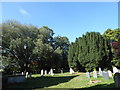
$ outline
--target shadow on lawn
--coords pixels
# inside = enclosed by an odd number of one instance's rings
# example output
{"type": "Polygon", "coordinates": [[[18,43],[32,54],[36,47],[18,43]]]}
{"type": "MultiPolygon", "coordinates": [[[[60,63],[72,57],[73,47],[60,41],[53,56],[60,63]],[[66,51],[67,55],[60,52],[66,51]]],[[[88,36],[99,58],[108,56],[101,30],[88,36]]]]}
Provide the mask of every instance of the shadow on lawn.
{"type": "Polygon", "coordinates": [[[18,84],[9,84],[8,87],[7,87],[4,89],[2,90],[10,89],[19,90],[17,89],[22,90],[30,90],[34,89],[43,88],[55,85],[62,83],[67,82],[77,76],[79,76],[77,75],[75,76],[69,76],[65,77],[67,76],[62,77],[58,77],[44,76],[33,78],[26,79],[28,80],[24,83],[18,84]]]}
{"type": "Polygon", "coordinates": [[[85,90],[103,90],[101,89],[106,90],[104,89],[109,90],[120,90],[120,88],[115,88],[115,86],[114,83],[107,85],[106,84],[102,84],[93,86],[86,88],[79,88],[74,90],[80,90],[78,89],[82,90],[80,89],[85,90]]]}

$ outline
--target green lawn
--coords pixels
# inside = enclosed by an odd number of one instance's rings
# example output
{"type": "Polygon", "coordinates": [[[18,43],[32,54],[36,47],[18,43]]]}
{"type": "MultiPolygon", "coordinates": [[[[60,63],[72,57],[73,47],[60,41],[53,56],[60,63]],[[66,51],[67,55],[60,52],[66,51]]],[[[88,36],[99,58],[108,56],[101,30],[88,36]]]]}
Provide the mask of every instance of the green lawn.
{"type": "Polygon", "coordinates": [[[65,74],[56,74],[53,76],[48,75],[44,76],[40,76],[40,74],[36,74],[32,75],[32,78],[28,78],[26,82],[25,83],[17,84],[11,84],[6,87],[7,88],[16,88],[16,89],[17,90],[17,88],[22,88],[20,89],[22,90],[24,89],[25,90],[29,89],[27,90],[36,90],[48,88],[114,88],[114,82],[113,78],[111,78],[107,80],[103,79],[104,78],[100,76],[99,75],[97,79],[92,77],[91,79],[88,79],[85,74],[86,73],[80,73],[72,74],[72,75],[68,73],[63,73],[65,74]],[[92,84],[88,83],[91,81],[89,80],[94,81],[101,81],[96,83],[90,83],[92,84]]]}

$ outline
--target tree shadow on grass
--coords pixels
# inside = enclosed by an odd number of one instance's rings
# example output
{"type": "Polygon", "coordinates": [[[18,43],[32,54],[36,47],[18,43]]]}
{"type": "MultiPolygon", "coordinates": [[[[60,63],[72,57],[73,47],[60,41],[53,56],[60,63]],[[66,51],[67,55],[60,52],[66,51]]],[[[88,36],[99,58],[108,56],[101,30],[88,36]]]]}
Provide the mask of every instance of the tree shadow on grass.
{"type": "Polygon", "coordinates": [[[17,89],[22,90],[29,90],[43,88],[55,85],[62,83],[67,82],[75,77],[79,76],[77,75],[75,76],[71,76],[57,77],[48,76],[44,76],[33,78],[26,79],[28,80],[24,83],[18,84],[11,84],[7,87],[4,87],[6,88],[2,90],[10,89],[14,90],[12,89],[17,90],[19,90],[17,89]]]}
{"type": "Polygon", "coordinates": [[[101,84],[89,87],[85,88],[79,88],[74,90],[80,90],[78,89],[82,90],[80,89],[87,90],[120,90],[120,88],[115,88],[115,84],[113,83],[108,85],[106,84],[101,84]]]}

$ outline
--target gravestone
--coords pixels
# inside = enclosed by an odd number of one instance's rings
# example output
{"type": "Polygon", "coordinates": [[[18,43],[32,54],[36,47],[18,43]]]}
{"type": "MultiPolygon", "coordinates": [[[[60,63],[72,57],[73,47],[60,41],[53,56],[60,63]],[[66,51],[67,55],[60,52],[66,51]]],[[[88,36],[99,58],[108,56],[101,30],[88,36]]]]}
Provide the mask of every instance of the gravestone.
{"type": "Polygon", "coordinates": [[[22,74],[23,75],[24,75],[23,71],[22,74]]]}
{"type": "Polygon", "coordinates": [[[93,77],[96,78],[97,78],[97,71],[93,71],[93,77]]]}
{"type": "Polygon", "coordinates": [[[47,75],[47,70],[45,70],[45,75],[47,75]]]}
{"type": "Polygon", "coordinates": [[[118,73],[120,73],[120,69],[118,69],[118,73]]]}
{"type": "Polygon", "coordinates": [[[50,74],[53,76],[54,75],[53,70],[52,68],[50,71],[50,74]]]}
{"type": "Polygon", "coordinates": [[[41,75],[45,74],[44,73],[43,68],[41,71],[41,75]]]}
{"type": "Polygon", "coordinates": [[[113,72],[114,74],[118,72],[118,69],[115,67],[113,67],[113,72]]]}
{"type": "Polygon", "coordinates": [[[115,73],[114,76],[115,87],[120,88],[120,73],[115,73]]]}
{"type": "Polygon", "coordinates": [[[74,72],[74,71],[71,67],[70,69],[70,74],[73,74],[74,72]]]}
{"type": "Polygon", "coordinates": [[[51,74],[50,70],[48,74],[51,75],[51,74]]]}
{"type": "Polygon", "coordinates": [[[90,78],[90,73],[88,72],[86,72],[86,77],[90,78]]]}
{"type": "Polygon", "coordinates": [[[100,67],[99,70],[99,75],[102,76],[103,76],[103,73],[100,67]]]}
{"type": "Polygon", "coordinates": [[[61,73],[63,73],[63,70],[61,70],[61,73]]]}
{"type": "Polygon", "coordinates": [[[28,72],[26,72],[26,76],[24,77],[28,78],[28,72]]]}
{"type": "Polygon", "coordinates": [[[108,72],[104,71],[103,70],[103,75],[104,79],[109,79],[109,77],[108,72]]]}
{"type": "Polygon", "coordinates": [[[109,77],[112,77],[112,73],[109,69],[108,72],[109,77]]]}

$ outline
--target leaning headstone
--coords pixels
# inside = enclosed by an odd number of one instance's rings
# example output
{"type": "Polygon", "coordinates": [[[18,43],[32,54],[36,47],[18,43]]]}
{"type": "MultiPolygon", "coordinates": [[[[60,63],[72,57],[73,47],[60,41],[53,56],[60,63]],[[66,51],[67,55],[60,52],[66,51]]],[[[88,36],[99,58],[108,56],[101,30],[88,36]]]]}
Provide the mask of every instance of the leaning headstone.
{"type": "Polygon", "coordinates": [[[71,67],[70,69],[70,74],[73,74],[74,72],[74,71],[71,67]]]}
{"type": "Polygon", "coordinates": [[[42,68],[41,73],[42,76],[44,72],[42,68]]]}
{"type": "Polygon", "coordinates": [[[118,72],[118,69],[115,67],[113,67],[113,72],[114,74],[118,72]]]}
{"type": "Polygon", "coordinates": [[[120,73],[115,73],[114,76],[115,87],[120,88],[120,73]]]}
{"type": "Polygon", "coordinates": [[[90,78],[90,73],[88,72],[86,72],[86,77],[90,78]]]}
{"type": "Polygon", "coordinates": [[[99,70],[99,75],[102,76],[103,76],[103,73],[100,67],[99,70]]]}
{"type": "Polygon", "coordinates": [[[97,78],[97,71],[93,71],[93,77],[96,78],[97,78]]]}
{"type": "Polygon", "coordinates": [[[108,72],[109,77],[112,77],[112,73],[109,69],[108,72]]]}
{"type": "Polygon", "coordinates": [[[103,75],[104,79],[109,79],[109,77],[108,72],[104,71],[103,70],[103,75]]]}
{"type": "Polygon", "coordinates": [[[47,75],[47,70],[45,70],[45,75],[47,75]]]}
{"type": "Polygon", "coordinates": [[[26,76],[24,77],[28,78],[28,72],[26,72],[26,76]]]}

